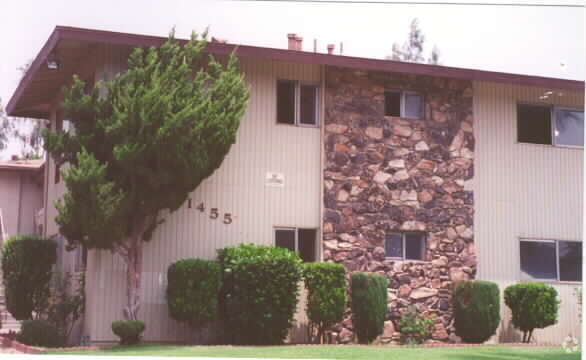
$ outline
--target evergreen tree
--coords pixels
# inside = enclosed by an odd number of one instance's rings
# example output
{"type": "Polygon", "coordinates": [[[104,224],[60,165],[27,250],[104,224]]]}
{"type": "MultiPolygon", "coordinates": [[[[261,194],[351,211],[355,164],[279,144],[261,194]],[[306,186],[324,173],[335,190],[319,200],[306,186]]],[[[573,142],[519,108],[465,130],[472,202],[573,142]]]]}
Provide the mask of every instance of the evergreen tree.
{"type": "Polygon", "coordinates": [[[392,46],[392,55],[386,59],[398,61],[418,63],[427,63],[437,65],[441,63],[439,59],[440,55],[439,50],[435,45],[429,58],[425,58],[424,54],[425,36],[419,26],[419,22],[417,18],[412,20],[410,27],[410,31],[408,35],[408,39],[401,45],[395,42],[392,46]]]}
{"type": "Polygon", "coordinates": [[[71,87],[64,89],[63,108],[74,129],[70,132],[43,131],[45,147],[58,164],[69,163],[68,169],[61,172],[68,191],[56,204],[58,212],[56,221],[62,234],[67,238],[70,247],[82,245],[89,249],[108,249],[120,255],[126,263],[127,301],[122,313],[127,320],[136,320],[140,305],[140,290],[144,241],[150,240],[156,227],[164,221],[162,210],[175,211],[186,201],[188,194],[219,167],[235,140],[240,121],[246,109],[249,94],[235,56],[231,54],[225,66],[203,53],[207,43],[207,32],[200,38],[195,32],[184,46],[176,42],[173,31],[162,47],[135,48],[128,59],[128,70],[106,83],[99,82],[90,90],[85,91],[85,83],[75,76],[71,87]]]}

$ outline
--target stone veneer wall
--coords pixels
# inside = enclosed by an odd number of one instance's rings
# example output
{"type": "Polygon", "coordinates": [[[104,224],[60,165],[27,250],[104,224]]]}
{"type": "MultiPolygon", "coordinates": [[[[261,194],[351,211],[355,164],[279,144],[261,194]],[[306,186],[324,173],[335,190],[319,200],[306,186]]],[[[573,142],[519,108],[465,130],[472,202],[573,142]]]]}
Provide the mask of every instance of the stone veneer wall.
{"type": "MultiPolygon", "coordinates": [[[[324,201],[323,248],[324,259],[344,264],[348,271],[365,271],[386,274],[389,279],[389,310],[382,342],[399,341],[398,322],[403,311],[412,303],[420,312],[436,315],[432,339],[447,342],[453,332],[453,315],[450,297],[452,282],[475,277],[476,261],[473,239],[473,193],[472,189],[474,148],[472,99],[472,85],[469,81],[403,74],[360,71],[329,67],[326,74],[324,201]],[[384,235],[391,231],[423,231],[427,233],[426,261],[398,261],[385,258],[384,235]],[[425,96],[425,120],[411,120],[384,116],[384,89],[400,89],[416,91],[425,96]]],[[[332,337],[335,342],[346,343],[353,339],[351,318],[349,312],[344,321],[333,328],[332,337]]]]}

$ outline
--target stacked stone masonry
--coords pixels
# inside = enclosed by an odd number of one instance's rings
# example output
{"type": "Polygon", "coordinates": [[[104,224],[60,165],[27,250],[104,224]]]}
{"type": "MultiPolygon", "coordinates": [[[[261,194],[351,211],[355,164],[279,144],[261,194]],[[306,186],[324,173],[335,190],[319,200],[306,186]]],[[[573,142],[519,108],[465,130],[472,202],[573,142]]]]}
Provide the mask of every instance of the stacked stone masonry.
{"type": "MultiPolygon", "coordinates": [[[[435,318],[432,340],[449,341],[453,336],[453,313],[450,296],[453,281],[474,278],[476,271],[473,222],[474,137],[473,133],[472,86],[470,81],[447,79],[436,77],[328,68],[326,85],[324,197],[323,252],[325,260],[344,264],[349,272],[362,271],[386,274],[389,280],[389,309],[381,342],[394,342],[400,339],[399,318],[409,305],[414,305],[418,311],[435,318]],[[399,261],[385,258],[384,235],[394,231],[421,231],[426,233],[426,253],[423,261],[399,261]],[[384,116],[384,91],[390,89],[415,91],[425,96],[425,116],[421,121],[384,116]]],[[[346,344],[354,339],[349,312],[344,321],[333,328],[332,341],[346,344]]]]}

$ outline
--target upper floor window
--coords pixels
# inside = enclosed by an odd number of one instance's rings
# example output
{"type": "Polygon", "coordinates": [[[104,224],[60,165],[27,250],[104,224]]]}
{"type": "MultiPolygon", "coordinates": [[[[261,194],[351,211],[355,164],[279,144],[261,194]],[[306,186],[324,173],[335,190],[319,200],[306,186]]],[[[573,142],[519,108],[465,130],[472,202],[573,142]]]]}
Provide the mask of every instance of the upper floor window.
{"type": "Polygon", "coordinates": [[[319,96],[318,86],[314,84],[310,84],[298,81],[284,80],[277,80],[277,123],[282,124],[286,124],[302,126],[317,126],[319,122],[318,120],[319,108],[318,96],[319,96]]]}
{"type": "Polygon", "coordinates": [[[560,146],[579,147],[583,147],[584,143],[584,111],[575,109],[545,105],[519,104],[517,107],[517,134],[518,142],[560,146]]]}
{"type": "Polygon", "coordinates": [[[574,241],[542,240],[530,239],[522,239],[520,242],[520,266],[523,279],[540,280],[569,281],[581,281],[582,261],[582,243],[574,241]]]}
{"type": "Polygon", "coordinates": [[[422,95],[415,92],[394,90],[385,91],[385,115],[405,118],[410,119],[423,119],[424,113],[424,98],[422,95]]]}
{"type": "Polygon", "coordinates": [[[317,229],[287,228],[275,228],[275,246],[285,248],[298,253],[303,261],[308,262],[316,261],[316,245],[317,229]]]}
{"type": "Polygon", "coordinates": [[[385,247],[386,257],[407,260],[424,260],[425,256],[425,233],[421,232],[406,232],[402,233],[390,233],[385,236],[385,247]]]}

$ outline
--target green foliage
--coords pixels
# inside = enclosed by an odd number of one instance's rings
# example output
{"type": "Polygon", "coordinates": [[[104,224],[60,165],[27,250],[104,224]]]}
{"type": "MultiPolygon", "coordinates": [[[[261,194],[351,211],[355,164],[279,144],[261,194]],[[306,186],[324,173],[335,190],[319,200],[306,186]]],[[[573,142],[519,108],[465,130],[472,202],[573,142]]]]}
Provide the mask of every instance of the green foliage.
{"type": "Polygon", "coordinates": [[[560,302],[558,299],[558,294],[556,289],[543,283],[519,283],[506,288],[504,294],[505,303],[512,311],[512,325],[523,332],[523,342],[530,342],[534,329],[544,328],[548,326],[553,325],[557,322],[558,311],[560,302]]]}
{"type": "Polygon", "coordinates": [[[399,327],[402,337],[402,341],[407,344],[413,345],[414,344],[421,344],[431,336],[432,327],[434,323],[432,319],[418,312],[415,306],[409,306],[407,310],[401,314],[401,318],[399,321],[399,327]]]}
{"type": "Polygon", "coordinates": [[[85,293],[84,289],[85,283],[85,275],[81,275],[74,290],[72,287],[71,280],[71,274],[67,272],[57,278],[56,285],[53,290],[52,299],[47,311],[47,321],[56,327],[63,335],[66,342],[76,322],[83,315],[85,307],[85,293]]]}
{"type": "Polygon", "coordinates": [[[310,321],[310,336],[313,335],[313,328],[317,328],[317,338],[322,344],[325,336],[325,330],[336,323],[342,321],[346,303],[346,288],[345,269],[343,265],[331,263],[305,263],[303,266],[303,274],[305,282],[305,286],[308,291],[307,302],[307,315],[310,321]]]}
{"type": "Polygon", "coordinates": [[[21,329],[17,335],[16,340],[21,343],[26,345],[44,347],[52,348],[61,347],[65,345],[63,334],[52,324],[44,320],[26,320],[21,323],[21,329]]]}
{"type": "Polygon", "coordinates": [[[496,333],[500,320],[500,297],[498,285],[492,282],[475,280],[477,281],[460,281],[456,283],[452,298],[454,309],[456,335],[462,338],[463,341],[469,343],[483,343],[496,333]]]}
{"type": "Polygon", "coordinates": [[[356,272],[351,274],[351,307],[352,311],[354,328],[359,342],[365,344],[369,343],[384,331],[384,323],[387,310],[387,293],[388,279],[383,275],[356,272]]]}
{"type": "Polygon", "coordinates": [[[192,326],[216,319],[218,312],[218,303],[219,293],[221,286],[221,265],[216,261],[197,259],[184,259],[176,262],[168,268],[167,302],[170,316],[175,320],[188,322],[192,326]]]}
{"type": "Polygon", "coordinates": [[[143,321],[135,320],[121,320],[112,322],[112,330],[115,335],[119,337],[121,345],[132,345],[136,344],[140,342],[141,335],[145,329],[145,325],[143,321]]]}
{"type": "Polygon", "coordinates": [[[238,344],[281,344],[287,334],[288,329],[292,326],[297,304],[299,291],[298,284],[302,277],[301,268],[302,261],[297,254],[286,249],[250,244],[242,244],[237,247],[230,247],[219,250],[219,257],[223,270],[223,286],[222,291],[223,313],[226,324],[229,341],[238,344]]]}
{"type": "Polygon", "coordinates": [[[178,42],[172,33],[161,47],[135,48],[128,58],[128,70],[105,83],[98,82],[93,88],[75,76],[71,87],[64,89],[63,109],[74,130],[66,132],[47,130],[43,132],[45,148],[59,164],[68,163],[69,167],[62,172],[67,191],[56,204],[58,214],[55,220],[71,247],[82,245],[89,249],[110,249],[121,255],[127,265],[127,305],[124,311],[126,318],[135,319],[140,304],[139,295],[142,255],[142,241],[148,241],[156,227],[161,223],[163,210],[176,211],[185,201],[189,193],[218,168],[236,140],[239,123],[245,112],[249,94],[235,56],[229,56],[225,66],[203,52],[207,44],[207,33],[201,39],[194,33],[189,41],[183,45],[178,42]]]}
{"type": "Polygon", "coordinates": [[[35,236],[22,236],[18,235],[10,238],[5,242],[2,251],[2,268],[5,291],[6,308],[16,320],[22,320],[32,319],[34,313],[37,318],[47,310],[50,293],[50,283],[52,272],[52,266],[56,263],[57,255],[55,241],[35,236]]]}

